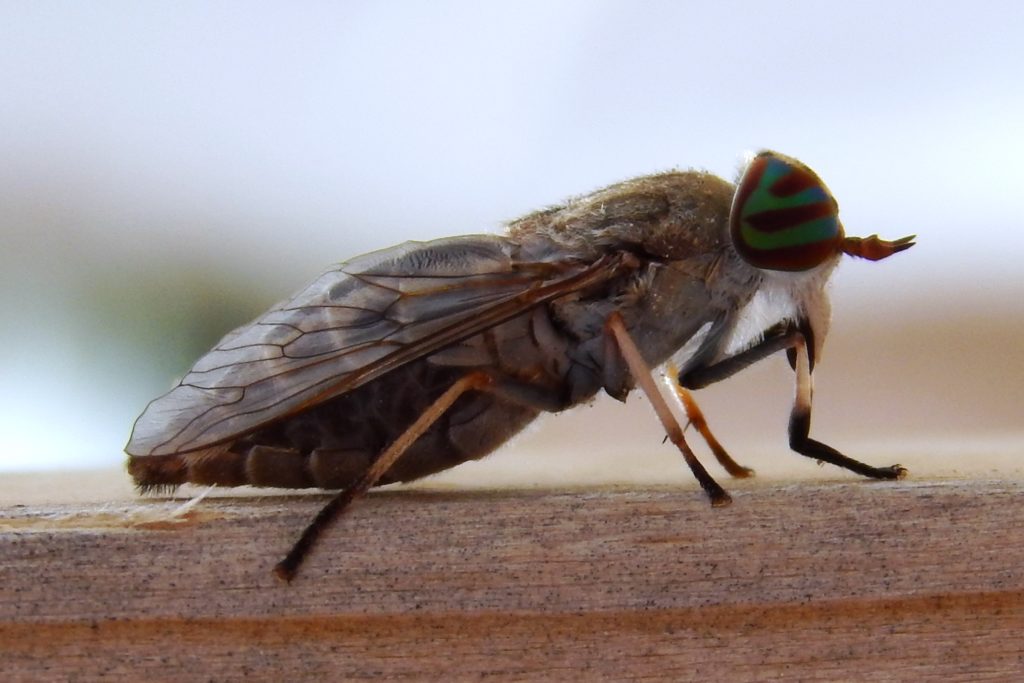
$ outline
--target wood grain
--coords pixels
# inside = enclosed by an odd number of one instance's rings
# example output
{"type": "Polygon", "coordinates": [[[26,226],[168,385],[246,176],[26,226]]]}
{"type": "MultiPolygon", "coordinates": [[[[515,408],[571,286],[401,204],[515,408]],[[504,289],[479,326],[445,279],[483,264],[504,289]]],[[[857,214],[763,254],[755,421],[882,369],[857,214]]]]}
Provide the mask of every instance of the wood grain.
{"type": "Polygon", "coordinates": [[[115,503],[8,507],[0,510],[0,655],[6,680],[91,679],[103,674],[150,680],[445,679],[492,677],[501,680],[588,678],[676,680],[705,679],[1008,680],[1024,674],[1024,513],[1021,482],[951,481],[756,486],[734,491],[732,507],[712,510],[695,492],[657,489],[588,491],[378,492],[365,499],[329,533],[290,586],[276,581],[270,570],[325,499],[321,496],[205,499],[183,515],[171,515],[180,502],[153,500],[115,503]]]}

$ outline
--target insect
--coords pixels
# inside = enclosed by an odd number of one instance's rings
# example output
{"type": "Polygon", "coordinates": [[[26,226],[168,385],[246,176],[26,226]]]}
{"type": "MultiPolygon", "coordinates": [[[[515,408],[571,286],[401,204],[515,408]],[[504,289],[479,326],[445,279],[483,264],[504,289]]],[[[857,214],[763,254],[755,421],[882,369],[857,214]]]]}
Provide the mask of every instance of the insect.
{"type": "Polygon", "coordinates": [[[677,361],[673,377],[686,414],[728,473],[739,478],[753,473],[735,462],[714,437],[689,391],[721,380],[776,352],[785,351],[795,372],[796,396],[788,425],[791,449],[871,478],[896,479],[906,474],[900,465],[873,468],[809,437],[813,370],[829,328],[830,310],[825,284],[843,254],[877,261],[913,246],[913,235],[893,241],[845,236],[834,198],[819,177],[801,161],[767,150],[753,157],[735,185],[704,171],[671,172],[632,179],[512,221],[503,235],[474,235],[397,245],[331,267],[295,296],[225,336],[170,392],[152,402],[138,419],[127,447],[129,472],[142,491],[186,483],[340,489],[274,570],[289,581],[323,530],[356,498],[373,486],[417,479],[488,454],[544,412],[557,412],[590,400],[601,390],[622,401],[637,386],[648,396],[667,434],[715,506],[729,504],[729,496],[696,458],[652,377],[652,368],[677,361]]]}

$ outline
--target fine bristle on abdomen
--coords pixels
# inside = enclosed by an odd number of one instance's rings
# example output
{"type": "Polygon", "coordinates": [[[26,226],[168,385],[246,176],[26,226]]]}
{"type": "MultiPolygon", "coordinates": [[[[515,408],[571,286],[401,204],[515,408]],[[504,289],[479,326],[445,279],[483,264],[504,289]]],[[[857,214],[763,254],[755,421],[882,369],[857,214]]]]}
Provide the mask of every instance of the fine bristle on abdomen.
{"type": "Polygon", "coordinates": [[[182,484],[191,483],[203,485],[240,486],[249,483],[245,471],[245,455],[229,451],[221,446],[209,449],[182,454],[139,456],[129,456],[128,470],[139,489],[144,492],[172,489],[182,484]]]}
{"type": "Polygon", "coordinates": [[[188,466],[181,455],[173,454],[171,455],[143,456],[129,456],[127,468],[138,489],[142,492],[157,492],[171,490],[188,481],[188,466]]]}

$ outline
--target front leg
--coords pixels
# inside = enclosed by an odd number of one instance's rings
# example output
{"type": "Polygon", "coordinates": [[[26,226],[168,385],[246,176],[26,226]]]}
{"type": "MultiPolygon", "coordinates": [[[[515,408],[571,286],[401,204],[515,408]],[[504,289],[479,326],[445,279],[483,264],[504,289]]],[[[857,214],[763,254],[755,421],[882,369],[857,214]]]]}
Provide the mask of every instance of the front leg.
{"type": "Polygon", "coordinates": [[[792,347],[795,357],[793,362],[797,377],[795,398],[789,421],[789,442],[791,449],[803,455],[842,467],[867,477],[879,479],[901,479],[908,471],[900,465],[885,467],[873,467],[844,455],[835,449],[823,443],[810,438],[809,433],[811,420],[812,384],[809,355],[804,339],[801,334],[796,344],[792,347]]]}
{"type": "Polygon", "coordinates": [[[809,329],[804,325],[791,324],[774,328],[757,344],[751,348],[713,364],[690,369],[678,376],[678,384],[687,389],[698,389],[722,380],[779,351],[786,350],[796,374],[796,393],[789,423],[789,446],[799,454],[842,467],[867,477],[882,479],[899,479],[906,475],[906,469],[899,465],[884,467],[874,467],[848,457],[831,447],[809,437],[813,388],[811,373],[812,365],[808,344],[809,329]]]}
{"type": "Polygon", "coordinates": [[[746,350],[710,365],[700,366],[688,369],[677,377],[679,385],[689,390],[697,390],[726,379],[777,352],[790,349],[803,339],[803,335],[795,325],[775,326],[766,333],[760,342],[746,350]]]}

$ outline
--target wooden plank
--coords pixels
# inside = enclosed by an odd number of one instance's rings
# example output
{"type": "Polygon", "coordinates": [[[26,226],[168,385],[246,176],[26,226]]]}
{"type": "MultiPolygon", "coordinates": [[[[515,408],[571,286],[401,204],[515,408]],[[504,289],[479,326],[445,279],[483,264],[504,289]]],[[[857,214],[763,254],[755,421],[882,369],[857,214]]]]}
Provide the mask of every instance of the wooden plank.
{"type": "Polygon", "coordinates": [[[476,678],[486,674],[504,680],[568,677],[663,680],[790,677],[801,679],[1008,679],[1024,673],[1024,544],[1020,481],[949,481],[945,482],[868,482],[734,487],[732,507],[712,510],[693,490],[489,491],[390,491],[373,493],[329,533],[292,585],[280,584],[269,572],[325,498],[316,496],[205,499],[184,515],[171,517],[180,500],[11,507],[0,510],[0,656],[6,680],[84,679],[106,674],[163,680],[242,679],[476,678]]]}

